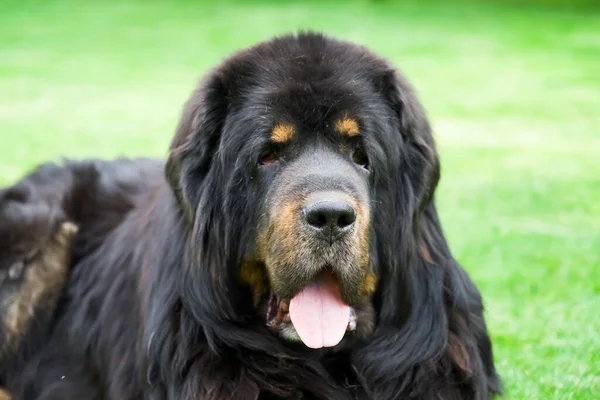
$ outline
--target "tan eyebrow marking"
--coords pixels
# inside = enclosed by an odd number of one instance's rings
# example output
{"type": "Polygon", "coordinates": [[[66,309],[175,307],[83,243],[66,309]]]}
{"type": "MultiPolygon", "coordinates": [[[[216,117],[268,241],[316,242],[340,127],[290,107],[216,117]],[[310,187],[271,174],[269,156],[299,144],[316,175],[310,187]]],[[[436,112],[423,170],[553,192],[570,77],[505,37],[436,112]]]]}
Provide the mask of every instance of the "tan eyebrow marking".
{"type": "Polygon", "coordinates": [[[274,127],[271,134],[271,141],[278,143],[283,143],[289,141],[294,136],[295,130],[294,126],[288,123],[282,122],[274,127]]]}
{"type": "Polygon", "coordinates": [[[339,134],[346,135],[351,137],[355,136],[359,134],[359,127],[357,121],[353,119],[349,118],[344,118],[337,121],[335,125],[335,129],[339,134]]]}

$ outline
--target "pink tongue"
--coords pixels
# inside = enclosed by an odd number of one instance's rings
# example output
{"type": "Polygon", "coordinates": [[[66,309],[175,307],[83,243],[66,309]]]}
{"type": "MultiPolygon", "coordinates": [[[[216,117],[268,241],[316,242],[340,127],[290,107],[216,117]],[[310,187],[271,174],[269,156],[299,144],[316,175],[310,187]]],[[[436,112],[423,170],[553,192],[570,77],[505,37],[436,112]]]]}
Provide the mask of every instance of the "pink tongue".
{"type": "Polygon", "coordinates": [[[289,315],[296,331],[305,345],[310,348],[332,347],[336,345],[342,340],[349,322],[350,314],[350,307],[342,301],[339,286],[333,277],[328,275],[312,283],[292,299],[289,305],[289,315]]]}

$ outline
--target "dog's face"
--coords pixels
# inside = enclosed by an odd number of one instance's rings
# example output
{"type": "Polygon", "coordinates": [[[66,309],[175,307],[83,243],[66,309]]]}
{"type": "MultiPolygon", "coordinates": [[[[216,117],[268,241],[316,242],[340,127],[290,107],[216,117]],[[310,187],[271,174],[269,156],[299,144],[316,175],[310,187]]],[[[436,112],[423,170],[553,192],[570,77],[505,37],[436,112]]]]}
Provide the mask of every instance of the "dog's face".
{"type": "MultiPolygon", "coordinates": [[[[244,172],[251,175],[253,183],[248,189],[256,191],[257,208],[252,225],[256,227],[252,239],[253,244],[243,261],[240,271],[240,279],[252,288],[255,304],[268,327],[287,340],[303,342],[306,346],[315,348],[334,346],[345,336],[367,335],[375,325],[371,297],[375,290],[377,278],[373,269],[370,251],[371,221],[371,170],[368,123],[370,115],[352,98],[353,88],[335,79],[330,83],[312,83],[309,77],[298,76],[291,86],[280,81],[265,90],[263,95],[250,97],[240,104],[240,115],[231,114],[230,119],[243,118],[246,110],[258,110],[260,104],[272,104],[269,109],[253,117],[262,123],[247,126],[243,134],[247,139],[243,149],[237,154],[249,154],[255,165],[244,172]]],[[[292,67],[289,75],[297,74],[297,68],[292,67]]],[[[225,133],[237,136],[243,132],[225,133]]],[[[250,161],[241,165],[252,165],[250,161]]]]}
{"type": "MultiPolygon", "coordinates": [[[[303,108],[274,113],[287,116],[286,121],[275,121],[259,155],[255,174],[257,183],[264,195],[257,221],[255,250],[241,270],[241,278],[253,286],[255,299],[270,328],[279,332],[287,339],[300,340],[295,324],[333,324],[338,313],[345,313],[345,323],[338,322],[334,332],[328,332],[329,327],[320,327],[321,332],[307,332],[303,342],[310,347],[332,346],[345,331],[367,333],[373,326],[370,298],[374,292],[376,280],[371,263],[370,251],[371,211],[369,181],[370,165],[360,130],[359,116],[348,116],[345,109],[319,120],[322,122],[307,129],[302,120],[303,108]],[[264,270],[268,283],[252,281],[258,273],[252,268],[264,270]],[[327,306],[304,304],[304,302],[328,302],[333,303],[327,306]],[[312,335],[323,335],[320,339],[312,335]]],[[[322,104],[322,96],[315,92],[308,103],[322,104]]],[[[291,96],[291,103],[298,102],[291,96]]]]}
{"type": "MultiPolygon", "coordinates": [[[[236,263],[236,279],[250,289],[255,310],[269,328],[284,339],[303,343],[310,348],[333,347],[345,338],[368,335],[377,323],[373,300],[384,265],[378,265],[377,236],[393,231],[399,200],[393,192],[403,179],[400,173],[397,182],[392,181],[400,169],[404,142],[410,140],[401,136],[400,97],[394,75],[387,64],[360,47],[307,34],[298,38],[288,37],[263,44],[235,56],[209,77],[188,103],[172,148],[167,174],[177,196],[195,225],[194,229],[206,224],[208,204],[217,200],[221,204],[213,219],[225,214],[226,243],[236,243],[241,250],[236,263]]],[[[407,188],[407,196],[421,197],[426,181],[419,187],[407,188]]],[[[420,160],[414,160],[410,173],[422,175],[420,160]]],[[[417,103],[407,110],[414,113],[426,124],[417,103]]]]}

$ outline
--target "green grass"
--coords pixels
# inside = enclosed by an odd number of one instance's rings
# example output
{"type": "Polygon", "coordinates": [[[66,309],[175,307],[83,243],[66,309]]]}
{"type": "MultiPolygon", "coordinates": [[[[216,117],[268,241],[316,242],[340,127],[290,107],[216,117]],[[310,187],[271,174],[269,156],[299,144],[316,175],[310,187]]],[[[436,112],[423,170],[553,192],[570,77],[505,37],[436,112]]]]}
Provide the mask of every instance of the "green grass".
{"type": "Polygon", "coordinates": [[[0,4],[0,183],[9,184],[37,163],[65,155],[71,157],[164,156],[183,103],[199,76],[232,51],[279,33],[311,27],[370,46],[393,61],[416,86],[434,124],[442,159],[443,175],[438,197],[444,225],[455,253],[482,289],[499,369],[505,380],[508,399],[597,399],[600,392],[600,14],[569,9],[493,6],[478,7],[395,1],[290,1],[279,4],[265,2],[181,2],[129,0],[107,2],[6,0],[0,4]]]}

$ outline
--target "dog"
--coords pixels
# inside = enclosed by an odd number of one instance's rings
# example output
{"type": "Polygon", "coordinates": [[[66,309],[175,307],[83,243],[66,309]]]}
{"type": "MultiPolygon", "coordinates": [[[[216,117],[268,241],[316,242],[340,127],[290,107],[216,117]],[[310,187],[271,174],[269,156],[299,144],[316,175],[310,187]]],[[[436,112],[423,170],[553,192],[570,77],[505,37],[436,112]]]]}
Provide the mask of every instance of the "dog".
{"type": "Polygon", "coordinates": [[[274,38],[233,54],[203,78],[185,105],[165,165],[160,160],[101,162],[79,161],[48,165],[23,179],[46,192],[47,203],[69,217],[81,228],[71,254],[71,276],[63,295],[66,300],[54,318],[52,335],[8,387],[22,399],[337,399],[489,399],[501,393],[500,378],[496,372],[480,294],[466,272],[453,257],[442,229],[434,201],[440,174],[439,160],[428,119],[410,84],[389,62],[362,46],[310,32],[274,38]],[[54,170],[54,179],[40,171],[54,170]]]}

